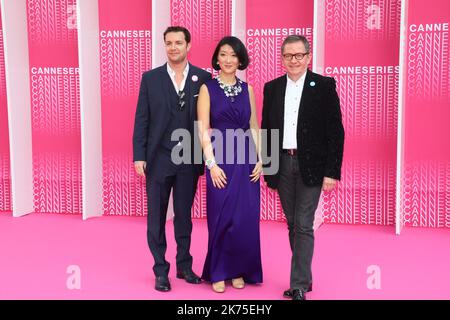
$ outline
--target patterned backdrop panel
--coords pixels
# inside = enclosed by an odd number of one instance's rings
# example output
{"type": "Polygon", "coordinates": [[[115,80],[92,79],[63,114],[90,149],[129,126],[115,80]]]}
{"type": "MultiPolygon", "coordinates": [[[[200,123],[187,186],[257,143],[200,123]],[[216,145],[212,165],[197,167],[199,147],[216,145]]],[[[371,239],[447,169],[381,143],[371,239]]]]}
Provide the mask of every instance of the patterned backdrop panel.
{"type": "Polygon", "coordinates": [[[171,0],[171,24],[183,26],[187,28],[191,34],[191,48],[189,56],[189,61],[195,65],[208,71],[213,72],[211,64],[211,58],[215,48],[220,39],[225,36],[231,35],[231,0],[171,0]]]}
{"type": "MultiPolygon", "coordinates": [[[[247,0],[247,16],[246,45],[250,56],[251,62],[247,70],[247,82],[254,87],[257,107],[258,120],[261,121],[263,89],[265,83],[280,76],[285,73],[280,60],[281,54],[281,45],[285,37],[291,34],[297,34],[304,35],[310,42],[312,48],[313,29],[314,1],[310,0],[290,0],[283,1],[283,5],[276,5],[273,1],[267,0],[247,0]]],[[[264,182],[261,182],[261,220],[284,220],[284,217],[278,195],[276,192],[268,188],[264,182]]]]}
{"type": "MultiPolygon", "coordinates": [[[[171,0],[171,24],[183,26],[187,28],[191,34],[191,49],[189,55],[189,61],[195,65],[217,75],[215,70],[212,69],[211,62],[212,55],[217,44],[223,36],[231,35],[231,0],[171,0]]],[[[206,181],[203,175],[199,180],[197,191],[192,209],[192,218],[206,218],[206,181]]]]}
{"type": "Polygon", "coordinates": [[[79,88],[76,13],[76,0],[27,0],[27,6],[31,88],[31,108],[33,148],[34,204],[35,212],[68,213],[80,213],[82,208],[81,199],[81,154],[80,131],[79,88]]]}
{"type": "Polygon", "coordinates": [[[337,84],[337,90],[340,98],[345,134],[344,158],[342,172],[342,179],[337,188],[330,193],[325,193],[323,207],[324,221],[330,223],[392,225],[395,221],[395,191],[398,87],[398,62],[401,0],[356,1],[336,0],[326,0],[325,5],[325,75],[335,77],[337,84]]]}
{"type": "Polygon", "coordinates": [[[450,82],[449,41],[450,3],[442,0],[433,1],[432,7],[429,1],[413,0],[409,2],[407,32],[407,47],[405,59],[406,73],[406,93],[404,109],[404,121],[405,125],[404,138],[404,165],[402,169],[402,201],[403,225],[419,227],[450,227],[450,150],[448,142],[450,135],[450,128],[448,124],[450,117],[450,82]]]}
{"type": "Polygon", "coordinates": [[[4,53],[3,34],[1,18],[1,10],[0,13],[0,212],[5,211],[12,211],[10,165],[9,143],[8,126],[7,107],[6,90],[5,65],[4,60],[4,53]]]}
{"type": "Polygon", "coordinates": [[[151,30],[151,1],[145,0],[129,0],[126,4],[120,0],[99,0],[100,58],[102,111],[103,185],[103,209],[105,215],[145,215],[147,211],[146,203],[145,180],[137,176],[134,170],[132,152],[132,137],[135,111],[142,73],[151,69],[151,43],[152,39],[151,30]]]}

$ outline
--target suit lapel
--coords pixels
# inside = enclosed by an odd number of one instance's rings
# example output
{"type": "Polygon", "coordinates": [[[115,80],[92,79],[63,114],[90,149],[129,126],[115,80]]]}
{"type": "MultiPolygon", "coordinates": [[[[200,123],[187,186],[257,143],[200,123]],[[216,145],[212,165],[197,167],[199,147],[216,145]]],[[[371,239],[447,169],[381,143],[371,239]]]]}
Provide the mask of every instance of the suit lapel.
{"type": "Polygon", "coordinates": [[[174,90],[170,77],[167,72],[167,62],[162,69],[161,67],[161,81],[162,91],[161,91],[164,102],[169,111],[170,111],[171,108],[170,103],[169,93],[174,90]]]}
{"type": "Polygon", "coordinates": [[[165,128],[168,124],[172,115],[171,107],[170,103],[170,99],[169,95],[171,91],[175,91],[172,83],[170,77],[167,72],[167,62],[160,71],[161,71],[160,79],[161,87],[161,95],[166,109],[162,114],[164,118],[163,119],[164,126],[165,128]]]}
{"type": "Polygon", "coordinates": [[[284,131],[284,124],[285,102],[286,86],[287,82],[287,75],[281,77],[279,81],[277,83],[277,87],[275,91],[276,92],[278,93],[276,99],[276,105],[280,107],[276,108],[278,109],[278,117],[280,132],[280,136],[281,142],[282,142],[284,131]]]}
{"type": "MultiPolygon", "coordinates": [[[[298,121],[300,120],[301,116],[305,109],[308,105],[311,105],[311,100],[314,94],[314,86],[310,85],[313,83],[311,77],[311,73],[308,69],[307,71],[304,83],[302,95],[299,108],[298,117],[298,121]]],[[[298,125],[297,128],[299,127],[298,125]]]]}
{"type": "Polygon", "coordinates": [[[194,74],[193,68],[191,64],[189,64],[189,71],[186,80],[185,84],[185,88],[187,88],[187,92],[189,99],[189,107],[190,117],[192,120],[194,109],[195,109],[194,102],[194,83],[191,81],[192,77],[194,74]]]}

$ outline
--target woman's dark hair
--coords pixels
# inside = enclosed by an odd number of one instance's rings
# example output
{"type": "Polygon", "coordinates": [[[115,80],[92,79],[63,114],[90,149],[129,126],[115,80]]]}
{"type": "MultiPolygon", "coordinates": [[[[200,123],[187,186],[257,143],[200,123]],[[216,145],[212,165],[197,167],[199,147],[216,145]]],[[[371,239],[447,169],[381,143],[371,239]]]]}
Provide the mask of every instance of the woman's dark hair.
{"type": "Polygon", "coordinates": [[[212,57],[212,67],[216,70],[220,70],[220,66],[218,64],[218,55],[221,47],[225,45],[229,45],[235,53],[239,61],[239,65],[238,70],[245,70],[249,63],[249,58],[247,50],[245,46],[239,38],[232,36],[228,36],[221,39],[216,48],[212,57]]]}

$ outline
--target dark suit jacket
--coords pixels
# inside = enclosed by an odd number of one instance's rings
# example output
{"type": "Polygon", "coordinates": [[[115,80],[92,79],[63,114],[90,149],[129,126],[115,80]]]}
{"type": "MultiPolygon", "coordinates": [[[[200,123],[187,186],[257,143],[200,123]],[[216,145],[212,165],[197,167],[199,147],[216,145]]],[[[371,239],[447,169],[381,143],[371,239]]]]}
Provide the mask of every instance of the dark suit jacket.
{"type": "MultiPolygon", "coordinates": [[[[135,118],[133,138],[133,161],[147,161],[147,168],[150,168],[157,152],[162,138],[169,123],[171,115],[171,108],[169,95],[171,82],[165,81],[167,74],[167,64],[144,73],[142,77],[135,118]]],[[[203,83],[211,78],[211,74],[189,63],[189,71],[186,81],[190,81],[190,89],[186,96],[189,101],[191,125],[189,129],[193,147],[194,139],[198,139],[198,135],[194,135],[194,122],[197,118],[196,106],[200,87],[203,83]],[[197,81],[193,81],[192,76],[197,76],[197,81]]],[[[196,164],[195,169],[198,174],[204,173],[204,164],[196,164]]],[[[192,158],[194,154],[192,148],[192,158]]]]}
{"type": "MultiPolygon", "coordinates": [[[[344,134],[339,98],[336,91],[334,78],[321,76],[308,70],[306,76],[298,114],[297,133],[297,150],[299,165],[303,182],[309,186],[321,185],[324,177],[328,177],[340,180],[343,154],[344,134]]],[[[284,115],[284,103],[286,88],[287,76],[284,75],[265,84],[264,91],[262,129],[267,129],[269,136],[267,145],[263,145],[263,155],[270,155],[271,146],[270,139],[270,130],[279,129],[279,141],[280,153],[283,145],[284,115]]],[[[279,171],[273,175],[265,175],[264,178],[270,188],[276,189],[278,187],[279,171]]]]}

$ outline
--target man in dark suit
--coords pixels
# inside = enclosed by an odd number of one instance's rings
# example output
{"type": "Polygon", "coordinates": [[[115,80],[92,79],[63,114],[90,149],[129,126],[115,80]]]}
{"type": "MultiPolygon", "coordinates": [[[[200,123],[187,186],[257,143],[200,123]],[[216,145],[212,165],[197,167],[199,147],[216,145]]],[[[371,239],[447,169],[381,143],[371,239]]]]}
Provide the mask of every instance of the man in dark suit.
{"type": "Polygon", "coordinates": [[[187,54],[190,49],[190,33],[186,28],[177,26],[168,28],[163,34],[168,62],[164,65],[144,73],[142,77],[135,118],[133,141],[133,157],[136,173],[146,177],[146,185],[148,208],[147,238],[149,247],[154,259],[155,289],[159,291],[170,291],[171,287],[168,276],[170,264],[164,259],[167,247],[165,231],[166,218],[170,193],[173,189],[174,227],[177,250],[176,260],[177,278],[185,279],[189,283],[197,284],[202,281],[192,270],[192,257],[190,253],[191,232],[192,230],[191,209],[195,194],[199,175],[203,174],[203,164],[194,164],[194,140],[197,136],[194,132],[194,123],[197,114],[196,110],[197,98],[200,86],[206,81],[211,78],[211,74],[188,63],[187,54]],[[179,164],[173,160],[172,154],[181,154],[190,150],[190,161],[179,164]],[[190,139],[173,140],[172,134],[175,130],[185,129],[190,135],[190,139]]]}
{"type": "Polygon", "coordinates": [[[292,250],[290,288],[284,292],[285,296],[297,300],[305,300],[305,292],[312,290],[312,274],[311,267],[314,245],[314,233],[313,229],[314,215],[320,198],[321,190],[328,191],[332,190],[340,179],[343,154],[344,136],[339,99],[335,87],[335,80],[312,72],[307,68],[311,60],[309,41],[303,36],[292,35],[287,37],[281,46],[282,63],[288,73],[265,84],[264,91],[262,129],[266,129],[269,136],[273,130],[278,130],[279,136],[277,154],[269,154],[272,149],[270,137],[262,152],[269,157],[264,162],[266,168],[273,164],[267,162],[271,159],[279,162],[279,169],[275,174],[269,173],[263,177],[269,187],[277,190],[288,225],[290,246],[292,250]]]}

